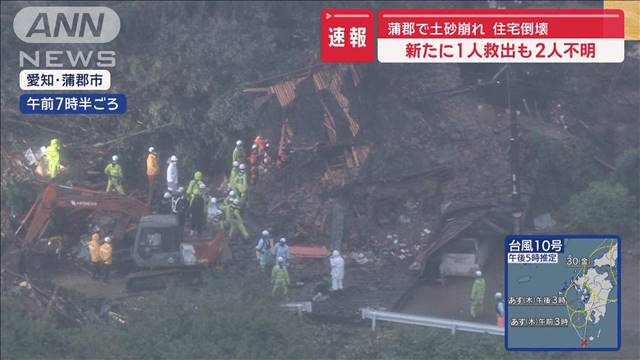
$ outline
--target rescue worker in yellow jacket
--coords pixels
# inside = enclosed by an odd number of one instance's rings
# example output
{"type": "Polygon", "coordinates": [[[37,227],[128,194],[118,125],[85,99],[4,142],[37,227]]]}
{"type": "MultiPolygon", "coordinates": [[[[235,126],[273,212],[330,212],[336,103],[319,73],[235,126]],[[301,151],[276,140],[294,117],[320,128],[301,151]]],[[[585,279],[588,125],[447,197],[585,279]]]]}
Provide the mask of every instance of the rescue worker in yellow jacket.
{"type": "Polygon", "coordinates": [[[244,239],[247,240],[249,236],[240,213],[240,202],[238,198],[233,199],[229,206],[229,218],[228,222],[230,226],[229,237],[231,239],[236,231],[240,232],[244,239]]]}
{"type": "Polygon", "coordinates": [[[95,227],[88,243],[88,247],[91,266],[91,278],[96,279],[100,270],[101,265],[100,250],[100,227],[95,227]]]}
{"type": "Polygon", "coordinates": [[[236,179],[239,169],[239,162],[235,160],[232,164],[232,168],[230,172],[229,178],[228,189],[230,190],[234,190],[236,179]]]}
{"type": "Polygon", "coordinates": [[[123,195],[125,194],[123,189],[122,182],[123,174],[121,166],[118,162],[119,158],[117,155],[112,155],[112,161],[105,168],[104,172],[108,177],[108,181],[106,189],[106,192],[110,192],[113,187],[118,193],[123,195]]]}
{"type": "Polygon", "coordinates": [[[232,189],[222,202],[221,209],[223,211],[223,215],[221,223],[221,226],[224,230],[225,226],[230,226],[230,217],[231,205],[232,201],[236,198],[235,193],[232,189]]]}
{"type": "Polygon", "coordinates": [[[154,147],[149,147],[148,151],[148,155],[146,161],[147,174],[148,180],[148,192],[147,205],[151,204],[153,198],[159,172],[158,157],[154,147]]]}
{"type": "Polygon", "coordinates": [[[189,202],[189,206],[190,205],[199,189],[201,184],[205,185],[204,184],[203,180],[202,182],[203,175],[200,171],[196,171],[193,178],[188,185],[186,192],[187,198],[189,202]]]}
{"type": "Polygon", "coordinates": [[[50,145],[46,148],[45,155],[48,165],[48,174],[51,179],[55,178],[59,174],[61,166],[60,162],[59,143],[57,137],[50,140],[50,145]]]}
{"type": "Polygon", "coordinates": [[[103,275],[104,275],[103,280],[105,283],[109,283],[109,276],[112,264],[112,254],[111,237],[105,237],[104,242],[100,247],[99,251],[100,257],[102,263],[103,275]]]}
{"type": "Polygon", "coordinates": [[[272,292],[272,296],[286,297],[288,292],[289,281],[289,276],[287,268],[284,264],[284,259],[278,256],[276,265],[273,266],[271,277],[271,282],[273,286],[272,292]]]}
{"type": "Polygon", "coordinates": [[[236,146],[233,151],[232,156],[232,161],[243,162],[245,158],[245,153],[242,140],[237,140],[236,142],[236,146]]]}
{"type": "Polygon", "coordinates": [[[191,227],[191,235],[194,235],[196,232],[199,236],[201,234],[205,224],[205,197],[206,187],[204,183],[200,183],[192,192],[193,197],[190,205],[191,227]]]}
{"type": "Polygon", "coordinates": [[[476,318],[482,314],[483,310],[483,306],[486,286],[485,285],[485,281],[480,270],[478,270],[474,273],[476,278],[473,283],[471,292],[470,297],[470,314],[472,318],[476,318]]]}

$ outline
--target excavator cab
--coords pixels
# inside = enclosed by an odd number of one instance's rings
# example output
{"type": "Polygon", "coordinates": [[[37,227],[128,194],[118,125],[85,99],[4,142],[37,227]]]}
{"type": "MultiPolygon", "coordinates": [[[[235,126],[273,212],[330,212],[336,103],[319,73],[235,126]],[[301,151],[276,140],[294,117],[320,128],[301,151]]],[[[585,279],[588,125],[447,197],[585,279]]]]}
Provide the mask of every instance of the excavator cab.
{"type": "Polygon", "coordinates": [[[147,268],[158,268],[182,266],[195,264],[195,260],[193,252],[193,246],[189,244],[183,244],[183,232],[175,215],[148,215],[140,218],[135,240],[132,250],[132,257],[136,266],[147,268]]]}
{"type": "Polygon", "coordinates": [[[143,268],[149,268],[153,269],[202,265],[210,265],[216,262],[226,247],[224,233],[218,225],[212,226],[208,224],[202,236],[189,236],[184,233],[184,229],[179,224],[178,217],[174,215],[154,215],[141,216],[138,226],[135,240],[132,249],[132,258],[136,266],[143,268]]]}

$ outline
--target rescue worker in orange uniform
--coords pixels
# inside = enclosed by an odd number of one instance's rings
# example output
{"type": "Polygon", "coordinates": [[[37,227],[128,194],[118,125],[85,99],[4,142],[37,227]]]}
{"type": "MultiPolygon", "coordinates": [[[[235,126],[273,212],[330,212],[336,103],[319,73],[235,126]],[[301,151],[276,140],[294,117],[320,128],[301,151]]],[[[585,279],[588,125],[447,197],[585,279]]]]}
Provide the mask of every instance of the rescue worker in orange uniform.
{"type": "Polygon", "coordinates": [[[149,147],[148,151],[148,155],[146,161],[147,168],[148,186],[148,195],[147,204],[150,205],[153,198],[157,180],[157,176],[159,172],[158,157],[154,147],[149,147]]]}
{"type": "Polygon", "coordinates": [[[266,141],[265,140],[259,133],[254,140],[254,145],[256,145],[258,150],[258,153],[261,154],[264,152],[265,148],[266,141]]]}
{"type": "Polygon", "coordinates": [[[105,237],[104,242],[100,247],[99,252],[102,265],[103,275],[104,275],[103,280],[105,283],[109,283],[109,276],[111,268],[112,262],[112,254],[111,237],[105,237]]]}
{"type": "Polygon", "coordinates": [[[101,261],[100,254],[99,250],[100,250],[100,227],[95,227],[88,243],[88,247],[90,259],[91,267],[91,278],[96,279],[100,270],[101,261]]]}

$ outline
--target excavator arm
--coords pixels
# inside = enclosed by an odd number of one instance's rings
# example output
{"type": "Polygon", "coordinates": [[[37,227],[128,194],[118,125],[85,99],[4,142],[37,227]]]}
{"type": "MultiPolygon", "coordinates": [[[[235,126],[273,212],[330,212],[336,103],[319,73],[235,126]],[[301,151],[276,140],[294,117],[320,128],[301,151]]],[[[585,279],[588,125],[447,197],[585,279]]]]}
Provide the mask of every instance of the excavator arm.
{"type": "Polygon", "coordinates": [[[23,244],[27,246],[43,236],[49,226],[52,216],[56,209],[78,209],[110,211],[121,215],[112,235],[115,241],[120,240],[130,226],[134,226],[141,217],[149,213],[149,209],[147,205],[133,197],[82,188],[50,184],[43,191],[22,221],[20,226],[16,232],[16,236],[24,231],[23,244]]]}

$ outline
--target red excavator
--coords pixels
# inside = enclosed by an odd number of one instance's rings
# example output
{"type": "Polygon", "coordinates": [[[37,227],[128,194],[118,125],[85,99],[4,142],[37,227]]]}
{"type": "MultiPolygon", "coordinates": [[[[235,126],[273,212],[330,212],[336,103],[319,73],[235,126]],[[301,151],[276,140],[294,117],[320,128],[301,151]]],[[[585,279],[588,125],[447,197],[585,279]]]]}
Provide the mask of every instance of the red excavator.
{"type": "Polygon", "coordinates": [[[43,191],[22,221],[15,235],[19,236],[26,231],[22,241],[23,248],[28,249],[47,234],[50,224],[56,213],[64,211],[66,216],[80,215],[85,219],[97,212],[106,214],[115,222],[109,232],[114,244],[114,250],[126,248],[134,264],[139,271],[129,274],[127,281],[127,289],[133,289],[142,286],[150,279],[160,280],[160,286],[166,286],[166,279],[177,277],[182,281],[200,280],[200,269],[205,266],[214,264],[221,259],[224,250],[228,249],[223,231],[216,225],[208,226],[203,236],[192,237],[185,234],[175,215],[167,215],[151,214],[147,205],[133,197],[76,187],[49,184],[43,191]],[[131,238],[135,232],[135,237],[132,244],[125,238],[131,238]]]}

